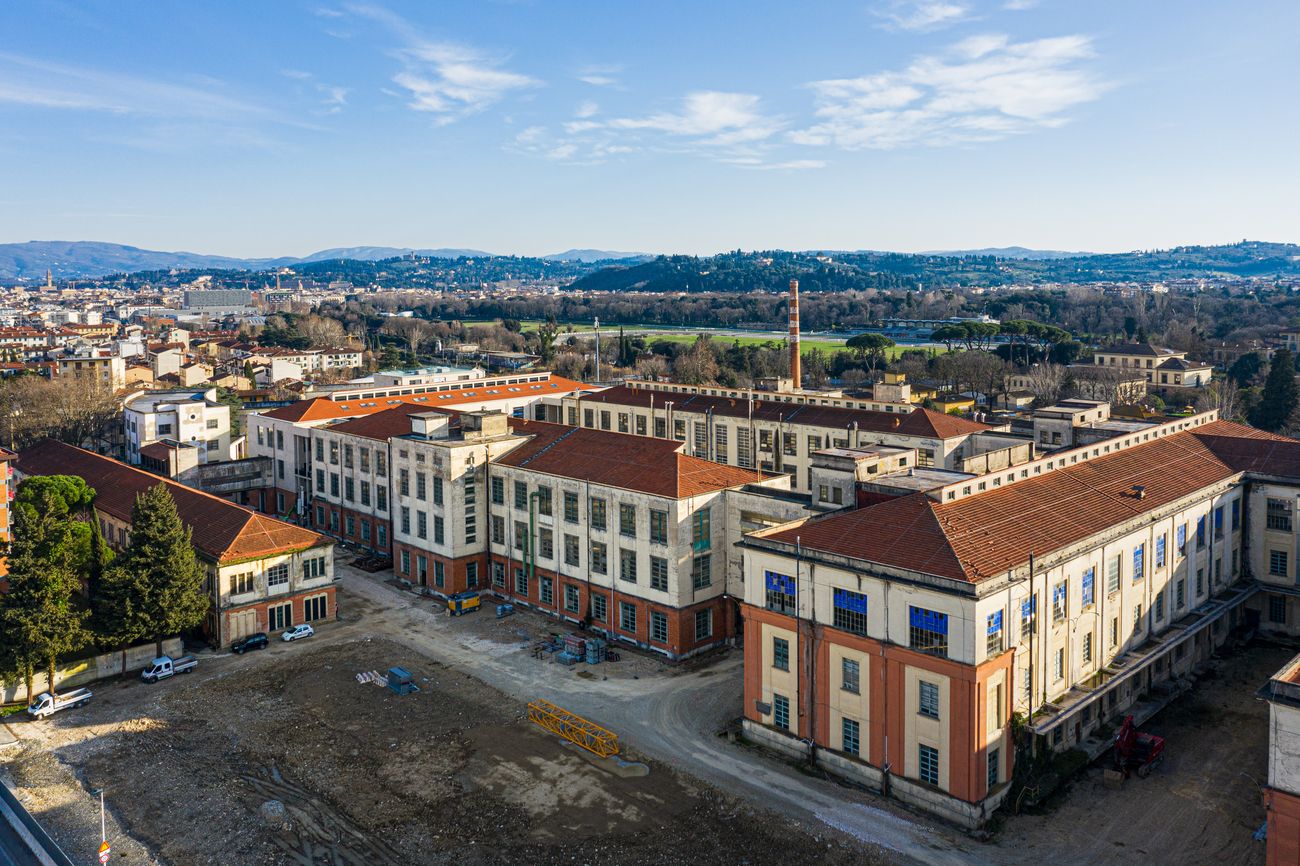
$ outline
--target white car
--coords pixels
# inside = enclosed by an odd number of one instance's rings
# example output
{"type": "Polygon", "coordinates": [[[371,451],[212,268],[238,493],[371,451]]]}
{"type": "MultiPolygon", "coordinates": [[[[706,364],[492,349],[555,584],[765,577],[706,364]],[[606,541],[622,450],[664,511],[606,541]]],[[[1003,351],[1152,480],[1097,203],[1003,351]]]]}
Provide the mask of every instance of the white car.
{"type": "Polygon", "coordinates": [[[308,637],[314,635],[314,630],[312,626],[304,623],[293,627],[283,632],[281,636],[282,640],[286,642],[308,637]]]}

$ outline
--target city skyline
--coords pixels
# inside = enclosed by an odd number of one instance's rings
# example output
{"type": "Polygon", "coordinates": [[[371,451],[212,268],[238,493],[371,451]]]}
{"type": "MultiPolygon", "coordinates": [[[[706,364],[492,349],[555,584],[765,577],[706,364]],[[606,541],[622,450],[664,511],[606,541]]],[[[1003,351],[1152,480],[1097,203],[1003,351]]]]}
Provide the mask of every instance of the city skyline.
{"type": "Polygon", "coordinates": [[[1011,245],[1102,252],[1250,239],[1292,241],[1299,183],[1288,169],[1297,120],[1274,110],[1300,66],[1285,40],[1300,12],[1276,2],[1241,9],[1100,3],[1083,8],[1049,0],[884,0],[809,8],[661,5],[653,14],[548,2],[453,4],[438,16],[415,4],[307,3],[272,7],[238,4],[171,15],[96,4],[8,8],[0,16],[11,39],[0,57],[0,151],[13,171],[1,196],[0,241],[93,240],[233,256],[301,255],[332,246],[465,247],[535,256],[573,247],[704,254],[734,248],[929,250],[1011,245]]]}

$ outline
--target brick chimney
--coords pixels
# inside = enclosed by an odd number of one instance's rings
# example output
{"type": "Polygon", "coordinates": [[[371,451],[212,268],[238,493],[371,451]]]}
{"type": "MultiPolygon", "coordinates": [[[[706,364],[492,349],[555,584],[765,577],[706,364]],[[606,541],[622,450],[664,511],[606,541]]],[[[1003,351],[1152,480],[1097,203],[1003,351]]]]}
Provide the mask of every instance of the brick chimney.
{"type": "Polygon", "coordinates": [[[801,371],[798,281],[791,279],[789,285],[789,322],[788,339],[790,355],[790,373],[794,388],[798,389],[802,387],[801,371]]]}

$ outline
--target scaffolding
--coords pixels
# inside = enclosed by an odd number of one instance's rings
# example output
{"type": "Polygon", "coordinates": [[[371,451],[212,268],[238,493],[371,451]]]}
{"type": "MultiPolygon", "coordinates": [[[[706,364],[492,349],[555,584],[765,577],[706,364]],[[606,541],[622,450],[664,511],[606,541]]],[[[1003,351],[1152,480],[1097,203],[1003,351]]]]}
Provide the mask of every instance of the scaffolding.
{"type": "Polygon", "coordinates": [[[543,728],[601,757],[609,757],[619,753],[618,735],[545,700],[536,700],[528,703],[528,719],[543,728]]]}

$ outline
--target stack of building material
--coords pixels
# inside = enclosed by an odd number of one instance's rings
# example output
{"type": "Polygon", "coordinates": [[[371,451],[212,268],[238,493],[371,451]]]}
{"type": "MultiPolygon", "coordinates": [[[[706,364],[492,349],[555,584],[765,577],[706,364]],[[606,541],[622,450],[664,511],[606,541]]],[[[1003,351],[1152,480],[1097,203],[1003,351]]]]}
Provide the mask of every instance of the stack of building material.
{"type": "Polygon", "coordinates": [[[596,664],[604,661],[605,657],[607,644],[603,639],[597,638],[587,638],[586,645],[585,659],[588,664],[596,664]]]}

